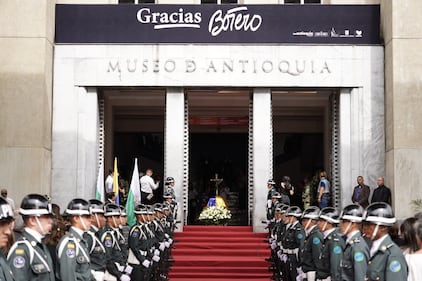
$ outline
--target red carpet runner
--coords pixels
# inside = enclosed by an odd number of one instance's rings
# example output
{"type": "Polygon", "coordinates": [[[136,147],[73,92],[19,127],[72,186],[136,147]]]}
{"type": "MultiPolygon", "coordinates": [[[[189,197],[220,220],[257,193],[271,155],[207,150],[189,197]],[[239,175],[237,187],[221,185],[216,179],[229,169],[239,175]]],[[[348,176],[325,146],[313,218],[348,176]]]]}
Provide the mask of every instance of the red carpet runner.
{"type": "Polygon", "coordinates": [[[263,240],[266,239],[266,233],[252,233],[252,227],[244,226],[185,226],[184,231],[175,234],[176,245],[172,252],[175,262],[172,268],[169,276],[171,281],[194,281],[198,280],[207,281],[225,280],[238,281],[242,280],[253,281],[268,281],[271,275],[268,271],[268,263],[264,260],[271,255],[267,245],[263,240]]]}

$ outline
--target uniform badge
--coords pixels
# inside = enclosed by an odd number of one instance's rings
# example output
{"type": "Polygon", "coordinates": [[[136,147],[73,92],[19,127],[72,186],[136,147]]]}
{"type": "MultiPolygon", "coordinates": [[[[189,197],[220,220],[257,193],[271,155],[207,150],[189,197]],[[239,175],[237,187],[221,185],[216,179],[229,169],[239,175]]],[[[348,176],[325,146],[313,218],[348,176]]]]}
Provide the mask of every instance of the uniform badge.
{"type": "Polygon", "coordinates": [[[342,251],[340,246],[335,246],[333,249],[333,253],[337,254],[341,254],[341,250],[342,251]]]}
{"type": "Polygon", "coordinates": [[[73,249],[68,248],[66,251],[66,256],[70,258],[74,258],[75,256],[75,250],[73,249]]]}
{"type": "Polygon", "coordinates": [[[67,243],[67,248],[70,249],[74,249],[75,248],[75,244],[71,243],[69,243],[68,245],[67,243]]]}
{"type": "Polygon", "coordinates": [[[40,273],[44,271],[45,267],[43,264],[34,264],[33,267],[34,271],[37,271],[35,272],[40,273]]]}
{"type": "Polygon", "coordinates": [[[34,247],[38,244],[34,241],[31,241],[31,245],[34,247]]]}
{"type": "Polygon", "coordinates": [[[401,265],[398,261],[394,260],[389,264],[389,270],[392,272],[396,273],[400,271],[401,269],[401,265]]]}
{"type": "Polygon", "coordinates": [[[16,255],[23,255],[24,253],[24,249],[16,249],[15,252],[16,255]]]}
{"type": "Polygon", "coordinates": [[[105,247],[110,248],[112,246],[112,242],[110,238],[111,237],[107,237],[104,242],[105,247]]]}
{"type": "Polygon", "coordinates": [[[318,245],[320,243],[320,239],[318,237],[314,237],[313,239],[313,243],[314,245],[318,245]]]}
{"type": "Polygon", "coordinates": [[[354,260],[357,262],[362,262],[364,259],[364,254],[361,252],[356,252],[354,255],[354,260]]]}
{"type": "Polygon", "coordinates": [[[16,256],[13,261],[13,266],[16,268],[23,268],[25,265],[25,258],[22,256],[16,256]]]}
{"type": "Polygon", "coordinates": [[[139,233],[139,229],[138,231],[137,229],[133,231],[132,236],[133,237],[135,238],[138,237],[139,233]]]}
{"type": "Polygon", "coordinates": [[[303,234],[301,233],[300,232],[297,236],[298,239],[302,239],[303,238],[303,234]]]}

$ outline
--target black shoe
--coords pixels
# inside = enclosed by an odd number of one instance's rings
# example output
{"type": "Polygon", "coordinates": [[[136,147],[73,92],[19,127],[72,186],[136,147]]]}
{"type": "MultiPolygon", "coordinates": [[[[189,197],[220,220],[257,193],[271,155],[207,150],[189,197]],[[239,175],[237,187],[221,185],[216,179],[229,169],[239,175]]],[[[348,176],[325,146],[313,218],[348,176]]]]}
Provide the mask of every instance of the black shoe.
{"type": "Polygon", "coordinates": [[[274,262],[273,258],[265,258],[265,261],[270,262],[274,262]]]}

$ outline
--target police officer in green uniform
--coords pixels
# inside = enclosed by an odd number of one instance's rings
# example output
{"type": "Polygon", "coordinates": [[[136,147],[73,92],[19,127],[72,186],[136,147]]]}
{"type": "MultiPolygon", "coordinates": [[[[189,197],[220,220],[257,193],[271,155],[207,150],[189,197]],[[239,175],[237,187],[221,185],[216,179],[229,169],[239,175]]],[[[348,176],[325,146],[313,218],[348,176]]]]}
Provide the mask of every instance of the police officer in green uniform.
{"type": "Polygon", "coordinates": [[[171,194],[174,201],[176,201],[176,199],[174,187],[175,185],[175,181],[173,177],[167,177],[165,181],[164,191],[163,194],[171,194]]]}
{"type": "Polygon", "coordinates": [[[285,215],[288,220],[288,222],[282,244],[284,256],[282,256],[282,260],[287,266],[287,273],[284,269],[283,276],[283,280],[295,281],[298,275],[298,269],[300,266],[301,261],[299,259],[299,251],[303,246],[304,241],[305,237],[305,232],[302,226],[299,221],[302,215],[302,212],[300,208],[296,206],[290,206],[286,211],[285,215]]]}
{"type": "Polygon", "coordinates": [[[58,278],[63,281],[96,281],[91,271],[91,262],[87,243],[83,238],[84,233],[90,229],[91,225],[91,216],[89,204],[86,200],[77,198],[70,201],[65,212],[71,225],[67,233],[62,237],[57,246],[56,250],[59,263],[57,274],[58,278]]]}
{"type": "Polygon", "coordinates": [[[320,209],[315,206],[311,206],[304,211],[302,216],[302,220],[301,222],[306,234],[303,246],[300,250],[301,269],[300,272],[302,274],[302,278],[308,281],[316,281],[316,263],[318,260],[321,253],[323,237],[322,233],[318,230],[317,223],[319,217],[320,209]]]}
{"type": "Polygon", "coordinates": [[[131,278],[132,280],[143,281],[149,281],[151,276],[151,271],[150,267],[152,261],[149,255],[149,251],[152,246],[152,243],[147,235],[147,231],[148,231],[146,227],[148,210],[146,206],[142,204],[135,206],[134,212],[137,219],[137,223],[130,229],[128,245],[129,247],[128,260],[128,264],[133,267],[131,278]]]}
{"type": "Polygon", "coordinates": [[[105,261],[106,251],[102,243],[98,237],[98,231],[104,227],[105,225],[104,210],[104,206],[102,202],[96,199],[92,199],[88,201],[90,206],[91,220],[91,225],[90,230],[84,233],[83,238],[87,243],[87,247],[89,252],[91,263],[91,268],[94,278],[98,281],[103,281],[105,273],[106,267],[105,261]]]}
{"type": "Polygon", "coordinates": [[[396,221],[391,206],[383,202],[377,202],[368,206],[365,211],[363,218],[363,233],[373,241],[370,251],[370,257],[366,274],[366,280],[373,281],[377,280],[390,281],[407,281],[408,270],[406,262],[401,250],[392,240],[388,233],[390,228],[396,221]]]}
{"type": "MultiPolygon", "coordinates": [[[[4,198],[0,197],[0,248],[6,247],[8,242],[12,235],[13,231],[14,220],[12,208],[4,198]]],[[[11,281],[15,280],[12,272],[10,268],[2,251],[0,251],[0,280],[11,281]]]]}
{"type": "MultiPolygon", "coordinates": [[[[267,225],[272,218],[273,218],[273,214],[271,214],[272,208],[272,197],[277,191],[275,187],[276,182],[272,179],[269,179],[267,182],[267,187],[268,191],[267,196],[267,204],[266,209],[267,225]]],[[[280,197],[281,199],[281,196],[280,197]]]]}
{"type": "Polygon", "coordinates": [[[106,224],[104,228],[99,231],[99,235],[102,242],[106,249],[106,265],[107,269],[104,280],[107,281],[121,280],[122,281],[129,281],[132,270],[131,266],[126,264],[126,257],[121,248],[121,244],[119,243],[118,234],[120,233],[119,226],[119,221],[121,210],[118,205],[112,204],[107,204],[105,207],[105,211],[104,215],[106,218],[106,224]]]}
{"type": "Polygon", "coordinates": [[[29,194],[23,198],[19,212],[22,216],[25,226],[22,236],[12,247],[9,251],[8,258],[9,265],[13,273],[15,280],[24,281],[32,280],[55,281],[55,276],[53,262],[49,250],[42,240],[47,234],[51,232],[53,224],[53,217],[51,204],[45,196],[38,194],[29,194]]]}
{"type": "Polygon", "coordinates": [[[345,243],[340,233],[337,231],[336,226],[339,222],[339,214],[336,208],[330,207],[325,207],[320,212],[319,218],[317,226],[322,233],[324,238],[320,256],[316,266],[317,269],[316,276],[318,280],[339,281],[341,280],[341,269],[340,265],[345,243]]]}
{"type": "Polygon", "coordinates": [[[360,205],[352,204],[344,208],[340,216],[340,231],[346,238],[346,245],[341,262],[342,276],[342,281],[366,280],[365,279],[369,257],[369,249],[367,244],[363,238],[360,231],[363,213],[364,211],[360,205]]]}
{"type": "MultiPolygon", "coordinates": [[[[271,279],[275,280],[279,280],[281,277],[281,268],[280,259],[278,258],[278,254],[282,248],[281,243],[285,228],[285,224],[282,218],[283,214],[282,213],[282,209],[284,205],[282,203],[278,203],[275,208],[274,225],[270,233],[269,242],[271,250],[271,260],[272,264],[269,269],[273,271],[273,275],[271,279]]],[[[288,208],[285,208],[284,210],[284,211],[288,208]]],[[[284,206],[288,207],[287,205],[284,206]]]]}

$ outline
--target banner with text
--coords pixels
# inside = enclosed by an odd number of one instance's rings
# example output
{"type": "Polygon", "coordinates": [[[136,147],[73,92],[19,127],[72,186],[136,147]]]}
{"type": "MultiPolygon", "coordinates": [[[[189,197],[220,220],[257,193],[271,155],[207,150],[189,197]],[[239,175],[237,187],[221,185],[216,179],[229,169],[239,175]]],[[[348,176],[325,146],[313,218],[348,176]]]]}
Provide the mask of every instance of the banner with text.
{"type": "Polygon", "coordinates": [[[220,43],[259,44],[283,43],[310,44],[380,44],[380,5],[374,5],[129,5],[79,5],[57,4],[56,9],[55,43],[60,44],[149,44],[195,43],[214,44],[220,43]]]}

